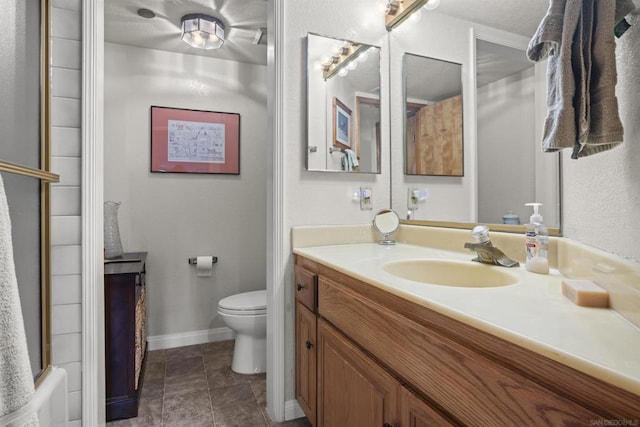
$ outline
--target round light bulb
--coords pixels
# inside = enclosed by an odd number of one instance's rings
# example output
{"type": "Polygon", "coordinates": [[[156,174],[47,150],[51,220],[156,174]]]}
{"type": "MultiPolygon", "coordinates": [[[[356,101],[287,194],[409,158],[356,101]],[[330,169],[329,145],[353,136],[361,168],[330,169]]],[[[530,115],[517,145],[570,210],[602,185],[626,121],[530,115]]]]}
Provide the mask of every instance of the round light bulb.
{"type": "Polygon", "coordinates": [[[346,67],[343,67],[338,73],[338,75],[341,77],[346,77],[349,71],[346,67]]]}
{"type": "Polygon", "coordinates": [[[348,69],[351,70],[355,70],[357,68],[358,64],[358,62],[356,61],[351,61],[347,66],[348,69]]]}
{"type": "Polygon", "coordinates": [[[357,59],[358,62],[365,62],[368,58],[368,50],[366,50],[361,53],[360,54],[357,59]]]}
{"type": "Polygon", "coordinates": [[[423,7],[427,10],[432,10],[436,9],[439,5],[440,4],[440,0],[429,0],[423,7]]]}

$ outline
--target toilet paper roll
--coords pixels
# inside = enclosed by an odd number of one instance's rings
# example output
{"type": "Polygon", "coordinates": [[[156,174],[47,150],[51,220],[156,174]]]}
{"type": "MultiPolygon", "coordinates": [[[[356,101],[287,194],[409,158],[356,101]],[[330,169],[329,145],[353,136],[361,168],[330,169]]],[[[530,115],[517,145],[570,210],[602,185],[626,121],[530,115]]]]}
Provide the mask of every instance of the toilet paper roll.
{"type": "Polygon", "coordinates": [[[198,277],[204,277],[211,276],[212,272],[213,262],[213,256],[198,256],[196,262],[196,273],[198,277]]]}

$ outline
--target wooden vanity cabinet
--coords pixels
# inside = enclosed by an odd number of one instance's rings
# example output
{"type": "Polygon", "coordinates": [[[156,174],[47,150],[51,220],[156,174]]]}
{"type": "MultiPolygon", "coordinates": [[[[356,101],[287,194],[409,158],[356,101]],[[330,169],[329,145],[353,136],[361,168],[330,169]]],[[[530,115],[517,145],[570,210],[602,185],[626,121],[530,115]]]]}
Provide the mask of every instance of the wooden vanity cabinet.
{"type": "MultiPolygon", "coordinates": [[[[296,256],[296,275],[303,271],[308,275],[317,275],[317,301],[315,313],[317,326],[317,414],[311,421],[314,426],[340,426],[349,425],[407,427],[454,425],[484,426],[489,425],[588,425],[614,419],[637,420],[640,396],[633,394],[413,302],[307,259],[296,256]]],[[[308,368],[297,366],[297,374],[311,375],[308,368]]],[[[313,322],[306,318],[300,327],[305,328],[313,322]]],[[[295,346],[300,352],[300,341],[295,346]]]]}
{"type": "Polygon", "coordinates": [[[320,319],[318,325],[318,403],[317,420],[320,427],[353,427],[398,426],[397,404],[400,385],[396,379],[374,362],[326,322],[320,319]]]}
{"type": "Polygon", "coordinates": [[[316,316],[317,284],[317,275],[301,268],[296,266],[295,271],[295,325],[296,389],[296,398],[301,407],[312,426],[316,426],[317,384],[317,321],[316,316]]]}
{"type": "Polygon", "coordinates": [[[333,427],[396,427],[404,425],[417,427],[428,426],[450,426],[451,422],[403,387],[399,381],[326,321],[317,316],[317,298],[318,276],[299,266],[295,266],[296,368],[296,398],[312,426],[333,427]]]}
{"type": "Polygon", "coordinates": [[[106,262],[104,268],[105,320],[105,369],[106,391],[106,420],[137,417],[141,385],[143,364],[146,347],[146,269],[145,265],[147,252],[125,253],[121,259],[106,262]]]}

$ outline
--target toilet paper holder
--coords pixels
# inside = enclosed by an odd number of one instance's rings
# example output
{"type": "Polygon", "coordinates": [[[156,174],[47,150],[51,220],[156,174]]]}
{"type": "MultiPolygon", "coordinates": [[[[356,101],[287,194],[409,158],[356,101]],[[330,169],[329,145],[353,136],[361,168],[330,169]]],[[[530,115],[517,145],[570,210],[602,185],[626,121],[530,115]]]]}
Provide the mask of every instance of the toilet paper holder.
{"type": "MultiPolygon", "coordinates": [[[[197,263],[197,257],[191,257],[189,258],[188,259],[188,264],[192,265],[196,265],[197,263]]],[[[212,256],[212,264],[213,264],[217,263],[218,259],[216,256],[212,256]]]]}

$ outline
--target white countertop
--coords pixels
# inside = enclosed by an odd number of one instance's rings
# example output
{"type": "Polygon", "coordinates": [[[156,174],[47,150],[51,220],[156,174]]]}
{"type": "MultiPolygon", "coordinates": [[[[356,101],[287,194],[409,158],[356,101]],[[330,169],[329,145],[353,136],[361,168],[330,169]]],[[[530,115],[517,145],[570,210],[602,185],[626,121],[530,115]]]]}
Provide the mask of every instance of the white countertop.
{"type": "Polygon", "coordinates": [[[562,275],[553,269],[548,276],[527,272],[522,265],[518,268],[486,267],[503,269],[519,277],[519,282],[509,286],[486,288],[467,288],[432,285],[399,278],[384,271],[381,266],[388,261],[411,259],[442,259],[470,261],[474,253],[463,253],[406,244],[383,246],[373,243],[318,246],[293,249],[295,253],[407,299],[528,349],[640,396],[640,330],[612,309],[579,307],[562,295],[561,286],[562,275]]]}

